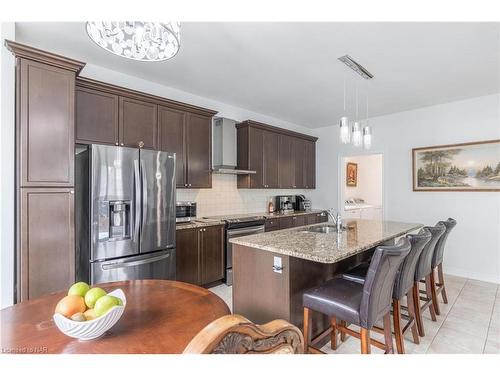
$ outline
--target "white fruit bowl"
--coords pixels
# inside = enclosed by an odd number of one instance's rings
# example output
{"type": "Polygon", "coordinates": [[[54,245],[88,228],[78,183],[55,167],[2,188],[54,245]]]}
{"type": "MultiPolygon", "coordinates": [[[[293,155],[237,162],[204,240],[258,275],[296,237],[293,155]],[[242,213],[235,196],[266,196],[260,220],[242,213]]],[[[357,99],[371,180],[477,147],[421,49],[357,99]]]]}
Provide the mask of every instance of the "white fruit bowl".
{"type": "Polygon", "coordinates": [[[126,299],[125,295],[121,289],[117,289],[107,294],[122,299],[123,305],[121,306],[114,306],[105,314],[93,320],[80,322],[72,320],[59,313],[54,314],[53,317],[54,322],[61,332],[68,336],[82,340],[91,340],[101,336],[113,326],[115,325],[122,315],[126,306],[126,299]]]}

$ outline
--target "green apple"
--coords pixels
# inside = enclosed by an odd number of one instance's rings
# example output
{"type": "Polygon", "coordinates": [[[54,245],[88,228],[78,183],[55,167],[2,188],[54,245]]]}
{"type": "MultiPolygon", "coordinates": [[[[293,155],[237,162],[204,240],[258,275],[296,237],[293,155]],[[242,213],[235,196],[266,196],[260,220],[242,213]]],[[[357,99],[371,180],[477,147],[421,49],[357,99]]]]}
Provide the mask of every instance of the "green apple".
{"type": "Polygon", "coordinates": [[[94,309],[95,314],[98,318],[108,312],[111,308],[118,305],[119,303],[119,299],[113,296],[105,295],[98,299],[95,304],[94,309]]]}
{"type": "Polygon", "coordinates": [[[68,295],[78,295],[82,297],[85,297],[85,294],[89,291],[90,287],[87,283],[83,282],[77,282],[71,286],[68,292],[68,295]]]}
{"type": "Polygon", "coordinates": [[[97,300],[107,294],[103,289],[98,287],[94,287],[89,290],[88,291],[85,295],[85,303],[88,307],[92,309],[96,303],[97,300]]]}

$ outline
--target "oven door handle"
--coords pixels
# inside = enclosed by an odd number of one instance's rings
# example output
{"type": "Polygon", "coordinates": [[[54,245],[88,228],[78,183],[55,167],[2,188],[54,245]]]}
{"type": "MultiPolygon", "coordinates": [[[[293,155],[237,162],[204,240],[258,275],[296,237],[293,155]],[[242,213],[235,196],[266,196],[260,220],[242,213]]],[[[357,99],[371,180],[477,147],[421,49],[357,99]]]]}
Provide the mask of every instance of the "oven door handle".
{"type": "Polygon", "coordinates": [[[228,237],[230,238],[238,235],[245,234],[261,233],[264,232],[264,225],[250,228],[232,229],[227,230],[228,237]]]}

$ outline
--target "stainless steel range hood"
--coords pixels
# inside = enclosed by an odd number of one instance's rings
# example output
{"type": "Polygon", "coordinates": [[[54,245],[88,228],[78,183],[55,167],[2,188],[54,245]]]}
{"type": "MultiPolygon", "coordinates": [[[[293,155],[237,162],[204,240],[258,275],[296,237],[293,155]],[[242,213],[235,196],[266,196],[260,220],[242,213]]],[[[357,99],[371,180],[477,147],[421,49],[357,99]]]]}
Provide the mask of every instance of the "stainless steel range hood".
{"type": "Polygon", "coordinates": [[[212,148],[213,146],[212,158],[213,172],[223,174],[255,174],[256,171],[237,169],[237,151],[236,126],[236,121],[225,118],[214,118],[212,126],[212,148]]]}

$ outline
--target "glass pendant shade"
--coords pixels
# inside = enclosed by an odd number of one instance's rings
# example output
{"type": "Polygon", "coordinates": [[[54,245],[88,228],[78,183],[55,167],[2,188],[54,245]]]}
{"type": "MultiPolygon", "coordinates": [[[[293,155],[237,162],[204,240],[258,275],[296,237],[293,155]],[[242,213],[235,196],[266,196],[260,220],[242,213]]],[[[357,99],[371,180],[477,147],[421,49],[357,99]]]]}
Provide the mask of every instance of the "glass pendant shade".
{"type": "Polygon", "coordinates": [[[340,139],[341,143],[346,144],[348,144],[350,141],[350,135],[349,131],[348,118],[344,116],[345,117],[341,117],[340,122],[340,139]]]}
{"type": "Polygon", "coordinates": [[[361,146],[362,142],[362,135],[360,123],[356,121],[356,122],[353,123],[352,130],[352,141],[353,145],[357,147],[361,146]]]}
{"type": "Polygon", "coordinates": [[[369,126],[365,126],[363,129],[363,144],[365,149],[369,149],[371,148],[372,140],[372,136],[371,127],[369,126]]]}
{"type": "Polygon", "coordinates": [[[127,58],[140,61],[161,61],[169,59],[175,56],[179,50],[180,46],[180,22],[149,22],[129,21],[119,22],[113,21],[99,22],[93,21],[86,24],[86,29],[89,36],[93,41],[101,47],[114,54],[127,58]]]}

